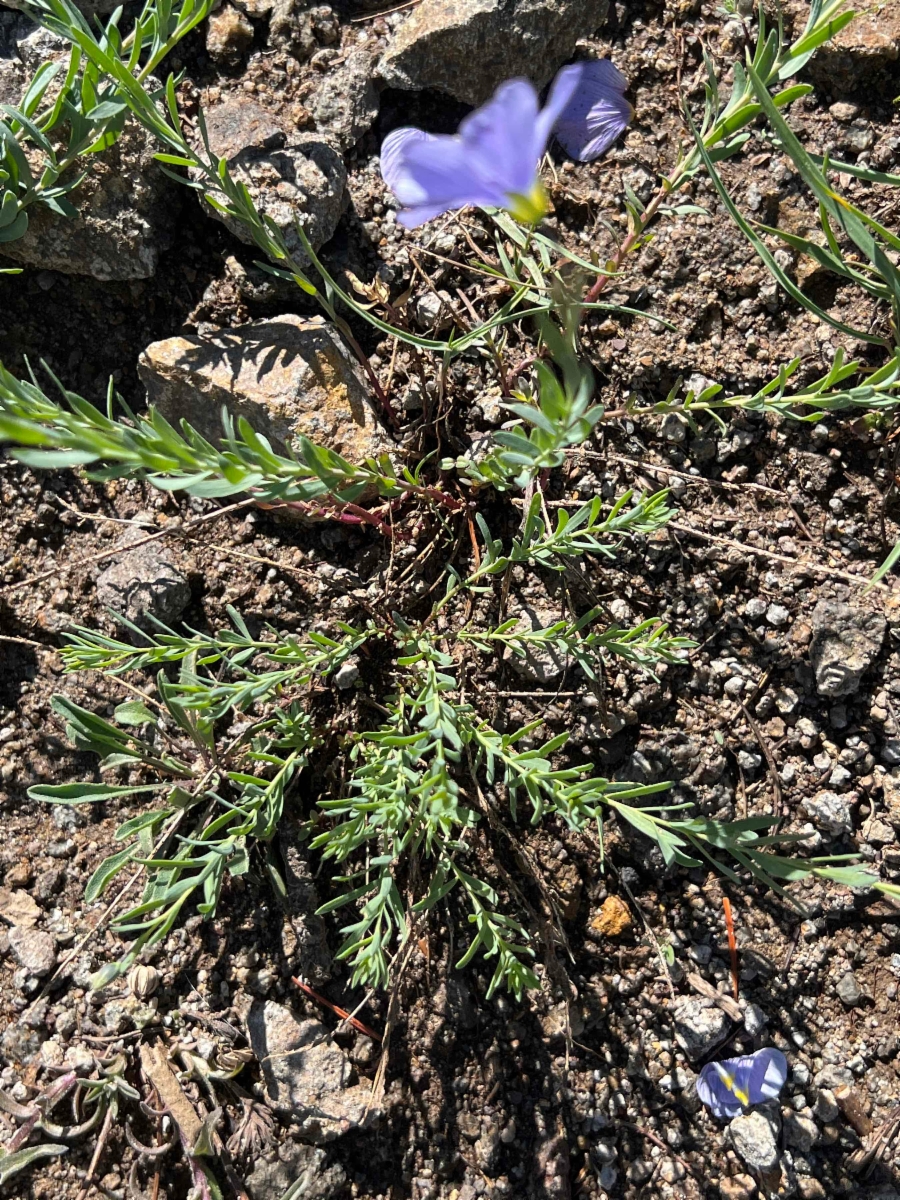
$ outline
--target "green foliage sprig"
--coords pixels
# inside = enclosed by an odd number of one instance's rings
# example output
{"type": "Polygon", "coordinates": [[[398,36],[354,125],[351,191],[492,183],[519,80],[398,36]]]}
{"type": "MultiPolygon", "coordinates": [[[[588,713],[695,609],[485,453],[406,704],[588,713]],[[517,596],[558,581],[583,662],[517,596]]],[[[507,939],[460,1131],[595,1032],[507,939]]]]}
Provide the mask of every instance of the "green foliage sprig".
{"type": "Polygon", "coordinates": [[[593,608],[577,619],[562,619],[548,626],[534,629],[519,629],[520,621],[513,616],[491,630],[460,630],[456,635],[459,640],[468,641],[487,654],[497,646],[506,647],[517,657],[525,658],[535,650],[552,652],[556,657],[570,659],[580,667],[589,679],[598,679],[602,661],[611,654],[648,670],[663,663],[672,664],[680,662],[685,652],[696,645],[691,639],[669,635],[666,624],[651,618],[628,630],[615,625],[599,630],[588,629],[602,614],[602,609],[593,608]]]}
{"type": "Polygon", "coordinates": [[[459,502],[435,488],[424,486],[410,470],[397,472],[386,454],[359,466],[301,436],[296,457],[281,455],[241,417],[236,421],[223,409],[223,440],[216,448],[183,420],[179,432],[152,407],[146,415],[136,416],[119,400],[128,423],[113,416],[115,396],[110,383],[106,413],[58,383],[64,403],[51,400],[35,381],[18,380],[0,364],[0,440],[14,443],[13,455],[20,461],[39,469],[91,466],[90,478],[105,480],[124,476],[141,477],[160,489],[184,491],[195,496],[221,498],[246,492],[262,503],[295,505],[313,513],[337,510],[381,526],[380,519],[355,503],[372,492],[388,500],[412,494],[459,509],[459,502]]]}
{"type": "MultiPolygon", "coordinates": [[[[28,208],[39,202],[61,216],[74,218],[78,211],[69,196],[85,178],[72,170],[80,160],[110,148],[121,136],[130,107],[122,97],[119,83],[74,44],[65,68],[58,62],[43,62],[30,81],[18,106],[0,105],[0,244],[20,239],[28,230],[28,208]]],[[[152,75],[175,46],[208,15],[216,0],[184,0],[178,5],[169,0],[148,0],[127,38],[118,30],[123,10],[117,9],[97,38],[73,5],[67,21],[76,23],[105,56],[116,59],[142,89],[152,85],[152,75]]],[[[42,15],[23,3],[22,10],[38,19],[42,15]]]]}
{"type": "Polygon", "coordinates": [[[153,782],[120,784],[87,782],[36,786],[28,793],[37,800],[70,804],[95,803],[149,791],[166,793],[162,804],[125,821],[115,833],[123,848],[102,861],[87,884],[85,898],[88,903],[98,900],[122,871],[134,865],[147,871],[142,900],[115,920],[114,929],[132,939],[126,952],[95,979],[94,987],[104,986],[129,969],[144,950],[167,936],[189,901],[205,916],[215,912],[225,877],[242,875],[249,869],[252,846],[269,844],[277,831],[288,788],[320,738],[302,703],[303,689],[315,679],[329,675],[376,633],[373,626],[360,630],[342,624],[338,639],[314,632],[299,639],[271,632],[268,639],[253,638],[237,612],[229,610],[234,625],[211,638],[195,632],[185,636],[163,626],[155,635],[130,627],[145,644],[137,646],[80,628],[67,636],[63,653],[67,670],[101,670],[111,675],[153,667],[178,666],[174,681],[161,668],[156,677],[156,696],[120,704],[111,722],[60,696],[53,703],[75,748],[100,755],[102,771],[147,767],[157,777],[153,782]],[[217,723],[229,715],[250,714],[228,738],[217,737],[217,723]]]}
{"type": "Polygon", "coordinates": [[[710,384],[698,392],[690,388],[682,395],[683,380],[678,380],[664,400],[648,406],[629,402],[621,413],[636,416],[676,412],[698,433],[698,418],[710,415],[723,430],[726,426],[720,414],[733,410],[760,413],[773,413],[800,422],[817,422],[827,412],[855,411],[867,414],[891,411],[900,403],[900,352],[894,355],[880,367],[871,370],[858,361],[846,361],[844,349],[838,348],[828,371],[822,377],[793,391],[787,389],[803,365],[803,359],[797,358],[779,368],[777,375],[752,394],[724,396],[722,384],[710,384]],[[863,382],[844,387],[845,382],[862,376],[863,382]]]}

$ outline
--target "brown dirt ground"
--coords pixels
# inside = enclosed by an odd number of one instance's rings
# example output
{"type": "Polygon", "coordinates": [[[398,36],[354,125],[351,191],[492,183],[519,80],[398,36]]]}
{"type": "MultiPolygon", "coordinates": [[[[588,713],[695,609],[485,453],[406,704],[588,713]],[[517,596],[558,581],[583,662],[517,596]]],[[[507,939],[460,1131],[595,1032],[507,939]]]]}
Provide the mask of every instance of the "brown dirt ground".
{"type": "MultiPolygon", "coordinates": [[[[670,779],[706,813],[724,817],[771,808],[774,781],[760,752],[760,739],[792,782],[780,784],[789,828],[802,824],[801,801],[822,787],[835,762],[847,764],[858,845],[887,878],[900,878],[896,848],[866,843],[866,820],[884,809],[879,763],[886,738],[900,736],[891,697],[900,696],[897,589],[862,590],[897,533],[892,435],[839,414],[813,426],[739,415],[670,443],[655,419],[609,421],[550,483],[555,498],[671,484],[679,510],[672,530],[589,567],[589,586],[640,616],[661,615],[700,644],[687,665],[661,672],[658,683],[611,663],[604,703],[621,728],[610,737],[586,688],[571,674],[553,691],[511,698],[501,693],[526,690],[506,663],[473,661],[468,680],[486,714],[511,725],[541,715],[548,731],[573,730],[573,757],[625,778],[670,779]],[[884,611],[890,626],[882,656],[844,705],[818,697],[808,662],[809,614],[821,598],[884,611]],[[778,627],[746,609],[755,598],[788,610],[778,627]],[[724,681],[742,672],[755,726],[724,681]],[[789,713],[772,701],[786,687],[798,695],[789,713]]],[[[713,1120],[677,1082],[685,1061],[672,1036],[672,996],[647,931],[676,946],[676,992],[690,994],[685,972],[730,987],[720,881],[701,872],[665,874],[658,859],[624,830],[609,830],[605,876],[592,842],[553,826],[517,831],[564,908],[567,947],[544,972],[545,988],[519,1005],[503,994],[486,1003],[484,967],[454,973],[453,911],[431,921],[403,976],[387,1066],[386,1114],[373,1130],[349,1133],[326,1151],[347,1173],[341,1198],[601,1197],[599,1174],[609,1147],[618,1173],[606,1194],[629,1198],[734,1197],[743,1168],[713,1120]],[[608,893],[634,905],[634,925],[613,940],[591,930],[608,893]]],[[[379,577],[390,548],[373,533],[288,525],[262,513],[212,524],[197,539],[177,534],[178,524],[205,508],[133,483],[91,485],[70,471],[47,476],[0,459],[0,868],[7,884],[30,889],[63,950],[81,938],[103,908],[82,906],[83,885],[135,803],[69,814],[27,800],[32,783],[89,777],[96,764],[69,749],[48,704],[56,691],[103,711],[122,698],[114,682],[92,675],[64,676],[54,648],[68,623],[109,627],[94,595],[100,555],[139,512],[174,530],[166,543],[192,584],[187,624],[215,628],[233,603],[253,626],[269,621],[289,630],[360,614],[352,593],[338,601],[322,584],[322,564],[349,567],[364,584],[379,577]]],[[[659,401],[678,377],[702,374],[740,392],[757,386],[794,353],[803,357],[802,380],[823,373],[842,338],[770,291],[765,272],[701,180],[692,193],[709,214],[658,223],[655,239],[616,285],[615,295],[674,324],[592,318],[585,341],[604,404],[617,409],[632,392],[659,401]]],[[[887,901],[815,885],[802,894],[812,916],[803,926],[790,906],[749,886],[729,889],[742,957],[741,994],[764,1013],[768,1042],[787,1049],[794,1073],[782,1100],[796,1110],[816,1099],[811,1078],[827,1064],[849,1065],[876,1125],[898,1104],[897,980],[890,957],[900,951],[900,920],[887,901]],[[834,988],[852,967],[864,1002],[848,1010],[834,988]]],[[[234,324],[273,310],[238,300],[224,276],[224,256],[248,257],[221,227],[204,219],[185,193],[180,237],[152,282],[109,285],[34,270],[0,281],[3,360],[12,370],[43,358],[73,389],[99,400],[111,371],[127,400],[140,402],[134,366],[142,345],[204,319],[234,324]]],[[[720,19],[707,8],[676,20],[651,3],[620,6],[607,42],[631,83],[637,121],[617,150],[589,168],[559,162],[554,197],[560,234],[581,247],[604,244],[600,216],[614,219],[623,176],[639,191],[671,161],[680,136],[677,82],[696,100],[701,40],[727,60],[720,19]]],[[[188,920],[157,953],[159,1023],[145,1035],[172,1040],[195,1012],[233,1016],[244,994],[265,994],[336,1025],[289,982],[296,967],[290,929],[261,871],[227,885],[216,921],[188,920]]],[[[0,1013],[12,1035],[3,1042],[3,1087],[44,1079],[36,1046],[60,1026],[59,1041],[134,1056],[135,1034],[110,1031],[105,1015],[110,996],[85,993],[85,970],[117,955],[116,938],[98,933],[28,1026],[15,1023],[31,1001],[13,986],[14,963],[0,933],[0,1013]]],[[[366,279],[382,261],[393,267],[392,290],[412,281],[408,252],[430,232],[398,237],[379,220],[385,209],[373,157],[388,127],[424,116],[389,93],[379,126],[353,152],[352,210],[328,257],[366,279]]],[[[849,1171],[859,1135],[839,1117],[808,1151],[796,1147],[779,1195],[896,1196],[891,1155],[866,1178],[849,1171]]],[[[759,134],[723,174],[741,205],[802,228],[812,211],[800,183],[775,147],[759,134]]],[[[444,447],[490,425],[482,403],[498,382],[475,357],[451,371],[444,447]]],[[[874,136],[872,162],[896,168],[899,130],[890,83],[849,97],[874,136]]],[[[58,1163],[16,1178],[16,1197],[76,1196],[94,1145],[89,1137],[58,1163]]],[[[847,130],[828,110],[834,98],[823,83],[793,110],[795,127],[813,144],[840,148],[847,130]]],[[[329,693],[331,728],[363,729],[390,681],[374,672],[357,694],[329,693]]],[[[107,1196],[125,1196],[133,1153],[115,1128],[98,1172],[107,1196]]],[[[857,295],[825,278],[812,280],[817,300],[845,319],[870,320],[857,295]]],[[[481,300],[477,276],[419,255],[435,286],[481,300]]],[[[293,800],[298,815],[327,784],[336,735],[293,800]]],[[[378,1060],[366,1038],[341,1036],[362,1078],[374,1079],[378,1060]]],[[[338,965],[321,989],[350,1010],[362,999],[338,965]]],[[[154,1196],[177,1200],[189,1189],[184,1167],[166,1167],[154,1196]]],[[[892,217],[894,198],[853,184],[849,191],[892,217]]],[[[361,1016],[383,1029],[388,997],[375,995],[361,1016]]],[[[546,579],[514,580],[522,596],[548,594],[546,579]]],[[[270,1154],[290,1158],[291,1134],[278,1126],[270,1154]]],[[[423,576],[430,585],[451,544],[427,557],[423,576]]],[[[416,580],[389,605],[416,612],[416,580]]],[[[496,506],[494,532],[515,527],[514,510],[496,506]]],[[[444,256],[462,255],[465,241],[455,226],[444,256]]],[[[465,228],[487,246],[480,219],[464,215],[465,228]]],[[[414,367],[400,354],[394,391],[414,367]]],[[[510,364],[528,351],[511,336],[510,364]]],[[[386,375],[385,347],[369,344],[386,375]]]]}

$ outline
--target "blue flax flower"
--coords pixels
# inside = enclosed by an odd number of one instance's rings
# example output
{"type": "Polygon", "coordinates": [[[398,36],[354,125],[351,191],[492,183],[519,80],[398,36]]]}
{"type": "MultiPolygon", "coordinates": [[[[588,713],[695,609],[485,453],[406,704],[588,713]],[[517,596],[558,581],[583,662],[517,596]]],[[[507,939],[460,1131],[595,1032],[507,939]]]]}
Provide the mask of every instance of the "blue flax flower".
{"type": "Polygon", "coordinates": [[[701,1070],[696,1086],[698,1096],[717,1118],[726,1119],[739,1115],[744,1108],[778,1096],[787,1078],[788,1068],[784,1054],[773,1048],[764,1048],[752,1054],[710,1063],[701,1070]]]}
{"type": "MultiPolygon", "coordinates": [[[[543,110],[534,87],[525,79],[513,79],[501,85],[489,102],[463,120],[456,135],[433,135],[412,127],[399,128],[387,136],[381,150],[381,173],[402,206],[398,219],[404,226],[412,228],[445,212],[470,205],[506,208],[522,223],[538,222],[547,212],[547,197],[537,169],[554,127],[563,131],[563,146],[579,145],[579,157],[596,157],[628,123],[632,108],[619,96],[619,127],[611,137],[612,117],[598,117],[599,106],[609,105],[611,78],[604,69],[600,82],[606,90],[600,95],[596,68],[604,64],[583,62],[565,67],[557,74],[543,110]]],[[[623,78],[612,68],[624,88],[623,78]]]]}

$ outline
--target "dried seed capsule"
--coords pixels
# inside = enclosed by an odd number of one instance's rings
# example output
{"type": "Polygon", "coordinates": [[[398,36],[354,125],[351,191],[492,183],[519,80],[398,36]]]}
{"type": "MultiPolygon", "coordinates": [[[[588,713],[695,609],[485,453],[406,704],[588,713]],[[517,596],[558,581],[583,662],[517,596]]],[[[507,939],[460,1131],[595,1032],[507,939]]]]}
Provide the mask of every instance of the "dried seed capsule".
{"type": "Polygon", "coordinates": [[[150,997],[156,991],[160,981],[159,971],[151,965],[139,964],[129,974],[128,981],[132,994],[139,999],[144,1000],[150,997]]]}

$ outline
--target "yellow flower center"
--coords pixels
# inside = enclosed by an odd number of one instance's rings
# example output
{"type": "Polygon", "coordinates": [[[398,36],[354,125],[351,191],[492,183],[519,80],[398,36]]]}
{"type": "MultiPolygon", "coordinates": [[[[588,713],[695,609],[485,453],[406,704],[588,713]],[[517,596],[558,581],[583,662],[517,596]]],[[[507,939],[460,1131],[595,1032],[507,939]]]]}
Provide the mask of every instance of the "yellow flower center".
{"type": "Polygon", "coordinates": [[[510,193],[507,198],[507,208],[516,220],[524,224],[536,224],[545,216],[548,210],[548,197],[542,181],[538,177],[528,194],[510,193]]]}

